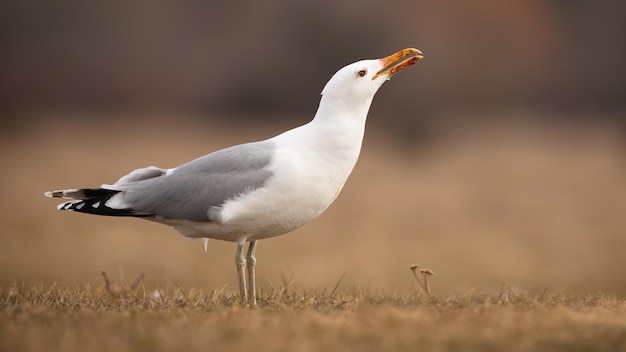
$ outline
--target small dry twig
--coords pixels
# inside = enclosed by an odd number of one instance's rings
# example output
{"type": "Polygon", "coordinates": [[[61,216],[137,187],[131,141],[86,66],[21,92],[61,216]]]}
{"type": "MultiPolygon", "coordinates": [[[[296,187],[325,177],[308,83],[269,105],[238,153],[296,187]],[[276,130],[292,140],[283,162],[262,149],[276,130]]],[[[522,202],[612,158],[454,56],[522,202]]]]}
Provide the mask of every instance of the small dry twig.
{"type": "Polygon", "coordinates": [[[334,299],[338,288],[341,282],[345,276],[346,273],[344,272],[338,280],[333,289],[330,295],[331,298],[334,299]]]}
{"type": "Polygon", "coordinates": [[[417,269],[420,267],[416,264],[414,264],[410,266],[410,270],[412,271],[413,275],[419,284],[420,288],[429,296],[431,296],[430,284],[429,279],[430,276],[434,276],[435,273],[431,270],[426,268],[422,269],[419,270],[420,275],[421,273],[422,278],[421,280],[417,274],[417,269]]]}
{"type": "Polygon", "coordinates": [[[101,274],[102,275],[105,282],[105,290],[110,293],[111,293],[110,288],[110,282],[105,271],[102,271],[101,274]]]}
{"type": "Polygon", "coordinates": [[[118,284],[111,281],[105,271],[102,271],[101,274],[104,280],[105,284],[105,290],[111,295],[117,295],[129,293],[131,291],[136,291],[142,282],[145,277],[145,273],[141,273],[130,286],[125,287],[121,284],[118,284]]]}
{"type": "Polygon", "coordinates": [[[142,272],[132,284],[131,283],[130,290],[135,291],[139,286],[142,282],[145,277],[145,273],[142,272]]]}

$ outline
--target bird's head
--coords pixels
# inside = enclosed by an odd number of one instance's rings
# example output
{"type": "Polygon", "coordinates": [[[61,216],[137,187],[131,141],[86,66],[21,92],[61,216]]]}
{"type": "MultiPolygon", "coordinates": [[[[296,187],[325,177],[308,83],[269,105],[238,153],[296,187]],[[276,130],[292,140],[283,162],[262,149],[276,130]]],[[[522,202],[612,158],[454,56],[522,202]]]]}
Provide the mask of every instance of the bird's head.
{"type": "Polygon", "coordinates": [[[383,83],[396,73],[423,58],[422,54],[419,50],[412,48],[407,48],[381,59],[364,60],[353,63],[344,67],[334,74],[322,91],[322,95],[325,99],[336,100],[337,99],[350,105],[366,103],[368,108],[374,95],[383,83]]]}

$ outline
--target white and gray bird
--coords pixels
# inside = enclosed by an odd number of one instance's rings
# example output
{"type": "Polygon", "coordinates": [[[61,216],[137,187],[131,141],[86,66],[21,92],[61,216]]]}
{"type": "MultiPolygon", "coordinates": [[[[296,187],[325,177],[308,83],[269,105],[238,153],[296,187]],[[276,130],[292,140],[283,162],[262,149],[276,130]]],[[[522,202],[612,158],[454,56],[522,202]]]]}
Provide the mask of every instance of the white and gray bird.
{"type": "Polygon", "coordinates": [[[74,199],[58,205],[58,209],[99,215],[139,217],[172,226],[184,236],[195,238],[211,238],[238,243],[235,260],[239,282],[240,301],[256,305],[255,276],[255,251],[258,240],[284,234],[302,226],[322,213],[337,197],[358,159],[364,134],[366,119],[374,95],[384,82],[397,72],[423,58],[419,49],[407,48],[381,59],[358,61],[342,68],[331,78],[323,89],[318,109],[312,121],[266,140],[233,146],[206,155],[175,168],[165,169],[152,166],[135,170],[112,184],[104,184],[98,188],[73,189],[45,192],[45,196],[74,199]],[[245,242],[249,242],[247,254],[243,255],[245,242]]]}

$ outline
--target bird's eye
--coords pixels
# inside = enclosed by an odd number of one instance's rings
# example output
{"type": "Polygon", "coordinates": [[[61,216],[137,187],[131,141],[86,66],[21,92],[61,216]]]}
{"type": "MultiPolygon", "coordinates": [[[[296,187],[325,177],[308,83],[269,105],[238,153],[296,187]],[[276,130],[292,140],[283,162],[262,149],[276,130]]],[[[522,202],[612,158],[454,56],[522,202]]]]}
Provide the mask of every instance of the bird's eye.
{"type": "Polygon", "coordinates": [[[358,71],[356,75],[358,76],[356,77],[365,77],[367,74],[367,70],[363,69],[363,70],[358,71]]]}

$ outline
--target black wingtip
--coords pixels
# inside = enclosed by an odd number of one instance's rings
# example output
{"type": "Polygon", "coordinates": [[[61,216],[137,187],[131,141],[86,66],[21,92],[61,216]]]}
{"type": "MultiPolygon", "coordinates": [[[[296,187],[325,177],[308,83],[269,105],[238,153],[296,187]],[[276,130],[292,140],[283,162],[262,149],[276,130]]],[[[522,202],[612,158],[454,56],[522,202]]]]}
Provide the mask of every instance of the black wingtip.
{"type": "Polygon", "coordinates": [[[96,197],[88,199],[71,201],[59,204],[57,207],[58,210],[71,211],[90,214],[106,216],[116,216],[121,217],[125,216],[132,217],[154,217],[154,214],[139,213],[132,209],[119,209],[108,207],[105,203],[114,195],[109,192],[109,195],[102,197],[96,197]]]}

